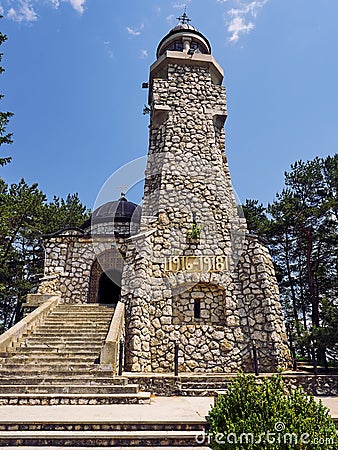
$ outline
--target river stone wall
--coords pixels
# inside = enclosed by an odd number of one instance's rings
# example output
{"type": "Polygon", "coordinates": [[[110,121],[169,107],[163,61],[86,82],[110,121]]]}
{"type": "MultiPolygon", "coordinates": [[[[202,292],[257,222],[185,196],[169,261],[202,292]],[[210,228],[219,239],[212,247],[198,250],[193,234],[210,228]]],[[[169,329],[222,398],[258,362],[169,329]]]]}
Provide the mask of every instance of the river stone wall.
{"type": "MultiPolygon", "coordinates": [[[[45,259],[44,276],[41,281],[38,290],[38,294],[53,294],[60,295],[65,303],[84,303],[97,301],[98,281],[100,276],[105,269],[115,268],[122,271],[123,265],[123,254],[126,250],[125,239],[113,235],[106,232],[96,236],[88,235],[73,231],[68,233],[64,233],[48,238],[45,243],[45,259]]],[[[108,224],[104,229],[101,227],[100,231],[107,231],[108,224]]]]}

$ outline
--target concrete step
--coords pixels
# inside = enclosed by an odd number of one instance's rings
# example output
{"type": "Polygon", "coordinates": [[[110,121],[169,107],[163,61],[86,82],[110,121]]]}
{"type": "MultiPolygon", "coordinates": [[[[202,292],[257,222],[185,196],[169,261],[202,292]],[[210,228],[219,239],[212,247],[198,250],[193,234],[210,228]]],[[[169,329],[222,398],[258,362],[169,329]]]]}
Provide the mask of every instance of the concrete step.
{"type": "Polygon", "coordinates": [[[211,389],[180,389],[179,394],[180,396],[197,397],[214,397],[218,395],[218,391],[220,392],[224,392],[224,389],[220,390],[209,388],[211,389]]]}
{"type": "Polygon", "coordinates": [[[68,355],[72,358],[78,357],[80,359],[88,357],[92,357],[94,355],[99,355],[101,350],[101,346],[98,346],[97,349],[89,347],[84,346],[81,350],[71,350],[71,348],[66,345],[62,346],[58,347],[46,347],[42,350],[36,350],[33,348],[25,347],[19,352],[14,351],[12,352],[7,352],[8,358],[13,361],[15,359],[25,359],[29,358],[36,359],[40,359],[44,357],[49,358],[57,358],[64,357],[64,355],[68,355]]]}
{"type": "MultiPolygon", "coordinates": [[[[62,357],[62,354],[41,354],[41,358],[37,355],[23,355],[16,355],[7,359],[9,365],[14,364],[17,362],[23,362],[29,364],[59,364],[57,363],[65,364],[65,357],[62,357]]],[[[81,363],[94,364],[96,359],[99,357],[99,352],[96,356],[90,355],[83,355],[79,356],[71,354],[67,354],[66,359],[67,365],[71,365],[75,363],[81,363]]]]}
{"type": "MultiPolygon", "coordinates": [[[[96,353],[101,351],[101,345],[92,345],[89,347],[85,346],[74,346],[63,344],[54,344],[54,346],[40,345],[33,345],[24,347],[20,347],[15,350],[15,354],[36,354],[52,352],[59,353],[65,352],[70,353],[80,354],[84,353],[87,354],[96,353]]],[[[11,356],[12,352],[6,352],[11,356]]]]}
{"type": "Polygon", "coordinates": [[[16,359],[41,359],[46,358],[48,359],[53,358],[57,358],[61,359],[70,357],[71,358],[78,358],[80,361],[87,357],[92,359],[96,359],[100,354],[100,347],[96,350],[91,351],[84,349],[80,351],[72,351],[66,347],[64,347],[59,349],[55,348],[46,349],[43,351],[30,350],[28,347],[26,352],[20,352],[13,354],[7,353],[8,360],[12,361],[16,359]]]}
{"type": "MultiPolygon", "coordinates": [[[[53,339],[41,339],[31,338],[21,343],[22,347],[20,348],[28,348],[38,346],[49,348],[54,348],[64,346],[64,345],[72,347],[87,348],[97,347],[95,346],[101,347],[104,340],[104,338],[94,341],[90,339],[77,339],[73,338],[53,339]]],[[[19,348],[18,347],[15,351],[19,348]]]]}
{"type": "Polygon", "coordinates": [[[98,333],[94,335],[86,333],[82,334],[77,333],[75,334],[66,333],[61,335],[60,333],[58,334],[33,334],[29,337],[21,341],[21,345],[25,345],[25,343],[37,343],[42,346],[44,342],[48,345],[55,343],[68,343],[75,342],[74,346],[75,345],[89,344],[90,343],[94,345],[100,345],[101,341],[105,339],[107,333],[98,333]]]}
{"type": "Polygon", "coordinates": [[[103,321],[97,321],[97,319],[89,320],[79,320],[75,322],[73,321],[67,321],[67,319],[63,319],[65,320],[51,320],[40,324],[39,327],[41,327],[46,324],[46,325],[54,327],[58,326],[63,327],[70,325],[69,326],[81,327],[79,326],[88,327],[109,327],[111,320],[112,319],[110,319],[103,321]]]}
{"type": "Polygon", "coordinates": [[[226,389],[227,387],[231,382],[232,381],[227,381],[223,380],[221,381],[217,381],[213,382],[207,381],[208,382],[203,381],[197,382],[182,382],[182,389],[226,389]]]}
{"type": "Polygon", "coordinates": [[[80,321],[78,322],[66,322],[59,324],[58,326],[59,322],[49,323],[44,322],[44,323],[39,325],[37,329],[43,329],[52,327],[53,328],[65,328],[63,329],[73,328],[73,327],[77,329],[80,328],[86,329],[95,328],[108,328],[108,324],[107,322],[103,323],[98,323],[94,321],[90,322],[90,321],[85,322],[85,323],[80,321]]]}
{"type": "MultiPolygon", "coordinates": [[[[169,446],[171,447],[163,446],[150,446],[146,445],[149,450],[195,450],[196,446],[193,447],[189,446],[169,446]]],[[[38,446],[39,450],[60,450],[60,446],[54,447],[56,446],[47,446],[49,447],[42,446],[38,446]]],[[[89,447],[75,446],[77,447],[67,446],[67,450],[88,450],[89,447]]],[[[32,447],[33,446],[26,446],[21,448],[23,448],[26,450],[36,450],[37,448],[36,446],[32,447]]],[[[118,450],[125,450],[130,449],[130,446],[118,446],[118,450]]],[[[144,450],[145,447],[133,446],[132,449],[135,450],[144,450]]],[[[210,450],[210,447],[198,446],[199,450],[210,450]]],[[[6,449],[12,450],[17,449],[17,446],[6,446],[6,449]]],[[[90,446],[90,450],[99,450],[104,447],[91,447],[90,446]]],[[[117,447],[107,446],[106,449],[109,450],[117,449],[117,447]]]]}
{"type": "Polygon", "coordinates": [[[63,336],[67,337],[72,336],[81,336],[88,337],[105,335],[108,330],[103,330],[90,328],[88,329],[83,329],[83,328],[78,330],[73,328],[74,329],[54,329],[48,328],[44,330],[38,328],[33,332],[31,336],[38,337],[38,336],[45,337],[51,337],[53,336],[58,337],[63,336]]]}
{"type": "Polygon", "coordinates": [[[113,309],[116,307],[113,305],[108,305],[93,303],[60,303],[58,306],[58,308],[72,308],[91,309],[105,309],[110,310],[108,309],[113,309]]]}
{"type": "Polygon", "coordinates": [[[46,317],[46,320],[57,320],[61,321],[66,320],[70,320],[76,322],[83,321],[81,320],[88,321],[104,321],[109,322],[113,316],[113,313],[108,314],[98,313],[90,313],[92,314],[85,313],[81,313],[69,311],[62,313],[58,312],[54,312],[50,313],[51,314],[46,317]]]}
{"type": "Polygon", "coordinates": [[[72,333],[70,334],[95,333],[104,333],[108,331],[108,326],[100,327],[90,326],[86,327],[82,326],[78,327],[71,326],[67,327],[56,327],[44,326],[40,326],[32,333],[37,334],[35,333],[44,334],[57,334],[62,333],[62,335],[72,333]]]}
{"type": "Polygon", "coordinates": [[[84,322],[93,323],[108,323],[111,321],[112,317],[111,315],[103,316],[100,314],[87,316],[89,315],[83,315],[81,316],[76,314],[76,315],[72,314],[66,315],[55,315],[51,314],[45,318],[46,321],[51,322],[64,322],[68,321],[76,324],[84,322]]]}
{"type": "Polygon", "coordinates": [[[28,406],[47,405],[102,405],[125,404],[150,404],[150,392],[139,392],[137,393],[105,394],[38,394],[40,393],[32,394],[0,394],[0,405],[24,405],[28,406]]]}
{"type": "Polygon", "coordinates": [[[156,446],[197,446],[196,437],[196,431],[106,431],[98,432],[85,431],[77,432],[73,431],[59,432],[55,431],[47,432],[49,431],[39,432],[20,431],[12,432],[6,431],[0,433],[0,445],[14,445],[21,446],[34,445],[39,446],[43,445],[48,446],[54,445],[67,447],[72,445],[93,446],[95,445],[103,447],[112,446],[127,446],[132,447],[139,445],[143,447],[156,446]]]}
{"type": "Polygon", "coordinates": [[[68,372],[67,374],[60,376],[51,377],[36,376],[22,377],[18,378],[14,377],[10,378],[6,377],[1,377],[0,381],[0,385],[13,385],[17,386],[22,385],[57,385],[61,386],[76,385],[94,385],[98,386],[107,385],[127,385],[127,379],[120,379],[118,380],[114,378],[102,377],[81,376],[70,376],[68,372]]]}
{"type": "Polygon", "coordinates": [[[109,313],[104,313],[100,312],[94,313],[84,313],[71,311],[59,312],[61,311],[56,311],[49,314],[46,318],[48,320],[65,320],[69,319],[73,321],[79,321],[84,320],[97,321],[95,320],[101,321],[105,320],[106,322],[110,321],[113,315],[113,312],[109,313]]]}
{"type": "MultiPolygon", "coordinates": [[[[43,325],[50,327],[50,326],[55,327],[73,327],[71,326],[78,327],[108,327],[109,323],[108,321],[87,320],[71,321],[64,319],[66,320],[60,321],[62,320],[48,320],[44,321],[43,325]]],[[[40,327],[42,326],[41,324],[40,327]]]]}
{"type": "Polygon", "coordinates": [[[126,394],[134,394],[139,392],[139,385],[135,384],[119,385],[96,385],[86,384],[82,385],[78,384],[74,385],[43,384],[23,385],[13,385],[0,385],[0,398],[2,394],[9,394],[14,396],[18,394],[28,394],[32,395],[36,393],[39,394],[56,394],[60,395],[71,394],[126,394]]]}
{"type": "Polygon", "coordinates": [[[213,397],[218,395],[218,391],[226,391],[228,386],[231,384],[231,380],[223,380],[221,381],[216,381],[212,382],[212,381],[203,382],[203,381],[199,382],[193,381],[195,382],[183,382],[180,391],[180,395],[185,396],[211,396],[213,397]]]}
{"type": "Polygon", "coordinates": [[[182,424],[182,420],[160,420],[156,421],[152,420],[117,420],[113,418],[108,418],[104,421],[86,420],[80,421],[76,420],[72,421],[32,421],[28,419],[24,421],[4,421],[0,422],[0,431],[33,431],[37,432],[64,431],[146,431],[193,431],[200,432],[204,430],[206,425],[205,420],[185,420],[182,424]]]}
{"type": "MultiPolygon", "coordinates": [[[[43,372],[41,371],[50,372],[57,372],[69,370],[70,371],[86,371],[91,370],[93,371],[98,370],[92,362],[87,363],[81,362],[71,362],[65,361],[65,363],[58,366],[51,362],[49,364],[45,363],[43,365],[41,361],[30,362],[28,361],[23,361],[20,363],[17,361],[14,362],[6,361],[4,368],[10,371],[16,371],[21,370],[23,373],[31,371],[36,371],[43,372]]],[[[1,372],[2,374],[2,367],[1,372]]]]}
{"type": "Polygon", "coordinates": [[[83,308],[83,306],[82,306],[78,308],[71,308],[69,307],[65,308],[61,306],[63,305],[59,305],[58,307],[53,310],[50,314],[51,315],[67,315],[71,312],[75,318],[78,315],[89,315],[96,316],[94,315],[105,316],[112,316],[115,310],[114,308],[108,309],[91,309],[83,308]]]}
{"type": "Polygon", "coordinates": [[[84,341],[96,343],[100,342],[106,338],[107,332],[70,332],[72,331],[66,332],[61,331],[57,332],[53,331],[43,333],[37,332],[31,335],[31,339],[38,339],[41,341],[47,340],[46,341],[50,340],[54,341],[58,339],[61,341],[72,340],[86,342],[84,341]]]}
{"type": "Polygon", "coordinates": [[[54,312],[50,313],[51,314],[46,317],[46,320],[51,320],[51,321],[55,320],[60,321],[66,320],[70,320],[73,322],[79,322],[83,320],[86,321],[104,321],[109,322],[113,316],[113,314],[91,313],[92,314],[83,313],[79,313],[70,311],[68,312],[62,313],[58,312],[54,312]]]}
{"type": "Polygon", "coordinates": [[[28,365],[24,361],[20,364],[10,364],[8,363],[0,365],[0,370],[1,376],[10,376],[14,374],[25,377],[25,375],[31,374],[36,376],[40,374],[43,376],[50,375],[51,372],[61,376],[68,374],[73,376],[78,375],[85,375],[98,376],[101,374],[107,376],[113,376],[113,372],[110,370],[105,371],[101,370],[99,364],[73,364],[69,365],[67,364],[63,364],[59,366],[55,366],[55,364],[50,364],[40,365],[36,364],[28,365]]]}

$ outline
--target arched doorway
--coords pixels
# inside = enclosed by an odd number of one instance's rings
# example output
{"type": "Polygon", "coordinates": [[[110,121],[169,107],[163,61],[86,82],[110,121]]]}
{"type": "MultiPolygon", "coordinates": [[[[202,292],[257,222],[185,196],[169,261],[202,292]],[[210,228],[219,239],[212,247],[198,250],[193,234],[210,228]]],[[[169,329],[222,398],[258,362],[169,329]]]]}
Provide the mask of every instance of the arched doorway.
{"type": "Polygon", "coordinates": [[[104,252],[97,257],[93,263],[91,269],[88,296],[88,303],[112,304],[116,304],[120,298],[121,290],[121,281],[123,265],[123,260],[120,253],[115,248],[104,252]]]}
{"type": "Polygon", "coordinates": [[[121,292],[121,273],[116,270],[112,269],[102,273],[99,279],[98,296],[98,303],[103,304],[109,304],[116,305],[120,298],[121,292]]]}

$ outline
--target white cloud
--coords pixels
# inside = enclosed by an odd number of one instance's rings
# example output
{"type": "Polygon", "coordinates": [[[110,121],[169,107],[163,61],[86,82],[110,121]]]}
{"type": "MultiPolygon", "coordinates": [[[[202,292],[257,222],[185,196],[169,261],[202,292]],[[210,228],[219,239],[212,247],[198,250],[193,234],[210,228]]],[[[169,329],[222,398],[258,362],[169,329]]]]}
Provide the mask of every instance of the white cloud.
{"type": "Polygon", "coordinates": [[[134,36],[140,35],[141,33],[142,32],[138,31],[135,29],[129,28],[131,27],[126,27],[127,30],[129,34],[133,35],[134,36]]]}
{"type": "Polygon", "coordinates": [[[15,3],[17,3],[16,8],[12,7],[7,11],[6,17],[11,20],[18,22],[32,22],[37,20],[37,15],[30,1],[28,0],[21,0],[15,3]]]}
{"type": "Polygon", "coordinates": [[[56,9],[59,9],[62,3],[69,3],[79,14],[83,14],[85,9],[84,6],[87,0],[4,0],[4,6],[0,6],[0,14],[5,15],[8,19],[13,20],[17,22],[32,22],[37,20],[38,18],[35,8],[39,6],[47,3],[56,9]]]}
{"type": "Polygon", "coordinates": [[[137,36],[141,34],[141,30],[143,30],[144,26],[144,24],[140,24],[142,25],[138,28],[136,28],[126,27],[126,29],[128,33],[129,34],[135,36],[137,36]]]}
{"type": "Polygon", "coordinates": [[[83,14],[84,10],[84,5],[86,0],[69,0],[70,3],[76,11],[77,11],[81,14],[83,14]]]}
{"type": "Polygon", "coordinates": [[[144,59],[148,57],[149,55],[148,56],[148,51],[146,49],[142,49],[141,52],[141,58],[144,59]]]}
{"type": "Polygon", "coordinates": [[[174,14],[170,14],[170,15],[166,17],[166,19],[168,23],[170,26],[174,26],[174,25],[176,22],[176,18],[174,14]]]}
{"type": "Polygon", "coordinates": [[[227,3],[233,7],[226,11],[226,18],[227,30],[230,34],[229,39],[230,42],[235,43],[240,39],[241,35],[246,34],[252,31],[255,27],[254,21],[261,10],[266,4],[270,0],[217,0],[217,2],[223,4],[227,3]]]}
{"type": "Polygon", "coordinates": [[[55,9],[58,9],[60,7],[60,3],[59,0],[50,0],[50,2],[55,9]]]}
{"type": "Polygon", "coordinates": [[[229,38],[230,42],[236,42],[239,40],[240,34],[247,33],[251,32],[255,27],[255,26],[252,22],[246,23],[244,18],[243,17],[235,16],[231,21],[228,26],[228,31],[232,34],[229,38]]]}
{"type": "Polygon", "coordinates": [[[105,49],[106,53],[110,59],[113,59],[114,58],[114,54],[113,50],[111,46],[111,42],[108,40],[109,41],[105,41],[103,42],[105,49]]]}
{"type": "Polygon", "coordinates": [[[184,8],[188,5],[187,4],[191,2],[191,0],[185,0],[185,2],[183,3],[177,2],[172,5],[173,7],[174,8],[178,8],[176,9],[182,8],[184,8]]]}

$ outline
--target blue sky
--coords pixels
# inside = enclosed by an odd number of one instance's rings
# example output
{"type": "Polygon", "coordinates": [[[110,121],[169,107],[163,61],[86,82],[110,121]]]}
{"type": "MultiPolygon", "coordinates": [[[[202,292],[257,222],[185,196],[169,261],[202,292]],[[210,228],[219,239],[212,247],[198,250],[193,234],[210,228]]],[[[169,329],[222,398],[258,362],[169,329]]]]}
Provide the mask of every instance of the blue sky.
{"type": "MultiPolygon", "coordinates": [[[[88,207],[92,207],[99,190],[109,176],[123,165],[147,154],[149,117],[142,114],[143,105],[147,102],[147,91],[141,88],[142,82],[148,81],[149,67],[154,60],[157,44],[176,22],[186,2],[192,22],[211,42],[214,56],[225,70],[224,83],[227,89],[229,118],[226,124],[226,146],[233,183],[240,199],[256,198],[265,203],[273,200],[275,193],[283,186],[283,174],[296,159],[305,160],[336,153],[338,145],[338,64],[337,60],[338,36],[337,30],[338,4],[337,0],[208,0],[174,1],[146,0],[141,1],[82,0],[0,0],[1,30],[8,35],[8,41],[2,47],[5,72],[1,77],[0,92],[6,95],[0,106],[1,110],[9,110],[15,113],[8,130],[14,132],[14,144],[3,151],[13,156],[13,162],[0,170],[0,176],[9,182],[16,182],[23,176],[29,183],[38,182],[41,188],[50,198],[76,192],[88,207]]],[[[118,197],[118,186],[111,185],[111,198],[118,197]]],[[[136,191],[130,196],[137,201],[136,191]]]]}

